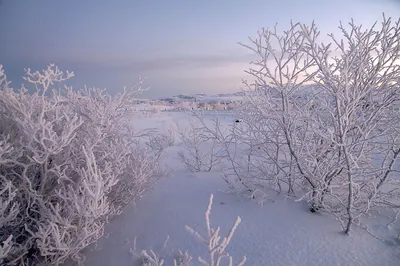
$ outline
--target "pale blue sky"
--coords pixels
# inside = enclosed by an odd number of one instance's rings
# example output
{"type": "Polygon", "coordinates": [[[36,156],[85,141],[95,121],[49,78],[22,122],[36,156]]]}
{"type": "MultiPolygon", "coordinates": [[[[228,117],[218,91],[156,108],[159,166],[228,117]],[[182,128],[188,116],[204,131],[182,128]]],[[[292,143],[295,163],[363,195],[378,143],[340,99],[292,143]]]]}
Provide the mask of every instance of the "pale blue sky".
{"type": "Polygon", "coordinates": [[[247,42],[247,36],[254,36],[261,27],[272,27],[277,21],[283,30],[291,20],[309,23],[314,19],[323,33],[337,32],[338,20],[348,21],[352,16],[356,22],[370,27],[375,20],[380,20],[383,12],[397,20],[400,15],[400,0],[337,0],[333,1],[317,0],[265,0],[261,1],[243,0],[201,0],[158,0],[81,1],[75,0],[62,1],[54,0],[0,0],[0,61],[13,83],[17,84],[25,66],[35,70],[41,69],[48,63],[54,63],[63,69],[73,70],[76,75],[69,83],[78,88],[84,85],[107,88],[111,94],[126,85],[133,85],[139,76],[147,77],[146,84],[152,88],[145,96],[153,97],[174,95],[180,93],[190,94],[202,92],[209,93],[220,93],[238,91],[241,85],[240,79],[246,77],[243,71],[247,68],[250,59],[247,51],[236,42],[247,42]]]}

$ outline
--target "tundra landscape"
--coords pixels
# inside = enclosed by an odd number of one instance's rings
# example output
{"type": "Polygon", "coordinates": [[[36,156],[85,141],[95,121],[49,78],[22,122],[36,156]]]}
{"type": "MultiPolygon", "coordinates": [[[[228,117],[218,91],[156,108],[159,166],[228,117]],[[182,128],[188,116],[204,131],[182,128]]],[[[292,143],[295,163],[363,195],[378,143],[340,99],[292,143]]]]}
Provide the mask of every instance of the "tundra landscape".
{"type": "Polygon", "coordinates": [[[135,84],[113,92],[107,89],[86,86],[76,87],[69,84],[80,75],[55,64],[48,64],[43,70],[26,68],[21,85],[7,78],[7,64],[0,65],[0,265],[65,265],[104,266],[108,265],[175,266],[204,265],[214,266],[233,265],[400,265],[400,19],[380,13],[380,20],[368,27],[352,20],[337,23],[339,35],[321,31],[317,22],[306,23],[287,20],[286,25],[267,25],[237,44],[252,57],[244,69],[239,91],[186,93],[150,97],[151,78],[137,76],[135,84]]]}

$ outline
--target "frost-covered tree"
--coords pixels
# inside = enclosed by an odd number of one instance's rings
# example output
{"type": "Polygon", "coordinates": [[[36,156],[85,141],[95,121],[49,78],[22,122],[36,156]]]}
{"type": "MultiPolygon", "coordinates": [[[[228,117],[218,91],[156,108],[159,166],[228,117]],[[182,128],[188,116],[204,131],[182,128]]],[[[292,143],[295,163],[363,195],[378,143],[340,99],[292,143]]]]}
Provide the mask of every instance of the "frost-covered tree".
{"type": "Polygon", "coordinates": [[[333,211],[341,221],[345,222],[345,232],[349,233],[353,222],[360,224],[360,218],[376,207],[395,207],[398,203],[392,200],[398,197],[399,180],[393,179],[394,175],[398,174],[394,168],[400,152],[400,113],[397,109],[400,103],[400,20],[392,23],[391,19],[384,18],[381,25],[377,30],[374,26],[369,29],[364,29],[351,21],[348,28],[341,24],[340,29],[344,37],[341,41],[331,34],[332,43],[328,45],[319,44],[314,36],[318,34],[316,29],[302,26],[302,34],[307,38],[303,49],[306,54],[314,58],[318,72],[314,80],[321,90],[323,97],[316,97],[319,104],[321,122],[316,123],[319,127],[314,131],[323,137],[322,141],[329,144],[329,148],[325,148],[325,154],[337,152],[333,159],[337,161],[334,178],[332,185],[343,186],[344,196],[334,192],[326,195],[331,201],[320,202],[322,206],[333,211]],[[332,50],[338,51],[338,56],[331,57],[332,50]]]}
{"type": "MultiPolygon", "coordinates": [[[[288,193],[310,201],[310,211],[323,211],[332,215],[340,221],[347,235],[353,224],[366,228],[363,218],[383,208],[390,210],[399,208],[398,197],[399,182],[397,164],[400,151],[400,20],[395,22],[384,17],[381,24],[366,29],[351,21],[348,26],[340,24],[341,38],[329,35],[327,44],[322,42],[319,31],[314,23],[309,26],[299,23],[292,23],[287,31],[279,32],[277,28],[260,30],[255,39],[250,38],[250,44],[242,45],[254,52],[258,57],[247,72],[253,81],[243,83],[246,87],[244,100],[237,115],[242,123],[234,123],[225,131],[215,129],[203,124],[225,148],[225,158],[233,166],[226,170],[225,179],[232,185],[237,182],[254,195],[261,191],[285,189],[288,193]]],[[[205,120],[198,114],[200,121],[205,120]]]]}
{"type": "Polygon", "coordinates": [[[334,215],[342,224],[347,235],[353,223],[364,226],[361,218],[375,208],[398,206],[392,200],[397,198],[398,182],[391,178],[396,174],[394,167],[400,152],[399,139],[400,114],[396,109],[400,103],[399,83],[400,79],[400,20],[394,23],[384,17],[381,26],[364,29],[351,21],[348,28],[341,24],[342,40],[328,34],[332,42],[325,44],[319,41],[320,33],[315,25],[292,24],[290,29],[280,34],[275,30],[263,29],[248,48],[255,52],[260,58],[248,72],[255,80],[253,84],[245,83],[250,90],[246,98],[246,103],[242,109],[242,117],[246,125],[244,130],[251,140],[264,139],[261,149],[272,172],[284,176],[289,184],[294,180],[301,180],[309,190],[306,195],[312,204],[311,210],[316,211],[321,209],[334,215]]]}
{"type": "Polygon", "coordinates": [[[72,72],[63,72],[53,65],[49,65],[46,69],[40,72],[32,72],[27,68],[25,79],[28,85],[33,87],[34,92],[30,94],[24,84],[18,91],[12,89],[6,79],[2,66],[0,67],[0,241],[3,245],[0,254],[3,261],[23,265],[29,260],[36,265],[60,264],[68,257],[79,258],[79,251],[94,242],[102,236],[104,226],[108,219],[119,213],[124,204],[138,200],[161,173],[160,161],[162,157],[163,147],[154,144],[154,132],[148,131],[136,132],[132,124],[134,120],[135,95],[141,90],[141,83],[113,97],[105,94],[103,90],[86,88],[80,91],[76,91],[69,87],[57,90],[53,87],[55,83],[65,81],[73,76],[72,72]]]}

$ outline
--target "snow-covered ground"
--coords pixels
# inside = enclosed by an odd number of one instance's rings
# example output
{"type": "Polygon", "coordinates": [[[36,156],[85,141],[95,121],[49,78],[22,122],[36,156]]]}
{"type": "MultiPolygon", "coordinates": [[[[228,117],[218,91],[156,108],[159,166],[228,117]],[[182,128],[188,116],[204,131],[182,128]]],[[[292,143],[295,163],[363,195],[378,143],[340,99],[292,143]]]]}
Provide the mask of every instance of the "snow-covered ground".
{"type": "MultiPolygon", "coordinates": [[[[90,266],[129,265],[141,265],[133,251],[136,246],[136,254],[143,250],[153,250],[165,260],[164,265],[173,265],[173,261],[179,250],[188,251],[193,258],[193,265],[199,265],[197,257],[206,255],[206,246],[184,229],[186,224],[202,234],[205,233],[205,224],[204,213],[207,207],[210,194],[214,194],[214,202],[211,213],[211,223],[213,227],[221,226],[222,237],[228,233],[238,215],[243,220],[237,229],[227,250],[237,262],[242,256],[247,255],[246,265],[325,265],[372,265],[400,265],[400,248],[376,239],[361,229],[356,228],[351,236],[342,235],[340,225],[330,217],[309,212],[306,204],[283,196],[271,195],[271,201],[265,202],[262,206],[247,197],[229,192],[226,184],[220,177],[220,172],[200,173],[194,174],[185,169],[183,164],[177,158],[177,153],[180,149],[179,145],[167,148],[166,164],[172,172],[169,176],[159,181],[154,189],[135,206],[127,206],[123,214],[115,218],[107,225],[104,237],[95,245],[85,251],[86,260],[84,265],[90,266]]],[[[185,125],[185,114],[177,112],[165,112],[140,118],[135,123],[139,128],[154,127],[164,130],[169,120],[185,125]]],[[[233,123],[233,115],[225,114],[222,119],[227,123],[233,123]]]]}

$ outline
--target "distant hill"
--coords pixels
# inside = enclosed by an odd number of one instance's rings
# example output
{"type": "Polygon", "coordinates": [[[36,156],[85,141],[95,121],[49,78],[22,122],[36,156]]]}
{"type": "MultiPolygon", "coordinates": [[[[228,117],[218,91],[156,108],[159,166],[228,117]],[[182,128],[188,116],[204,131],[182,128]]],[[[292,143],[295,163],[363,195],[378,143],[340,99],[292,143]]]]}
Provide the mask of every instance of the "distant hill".
{"type": "MultiPolygon", "coordinates": [[[[241,92],[226,93],[214,94],[210,94],[200,93],[192,95],[188,95],[180,94],[175,96],[169,97],[165,97],[152,100],[156,102],[161,101],[170,103],[170,104],[186,102],[212,103],[220,102],[223,103],[227,103],[231,102],[242,101],[245,94],[252,93],[252,91],[245,91],[247,92],[239,91],[241,92]]],[[[301,91],[301,93],[296,93],[298,98],[307,98],[307,96],[311,90],[315,89],[317,85],[313,84],[308,85],[304,85],[304,87],[301,91]]]]}
{"type": "Polygon", "coordinates": [[[182,94],[170,97],[166,97],[155,99],[152,100],[155,101],[161,101],[170,103],[189,102],[213,103],[218,102],[226,102],[241,101],[243,97],[244,93],[242,92],[234,92],[236,93],[220,94],[213,94],[209,95],[202,93],[203,94],[187,95],[182,95],[182,94]]]}

